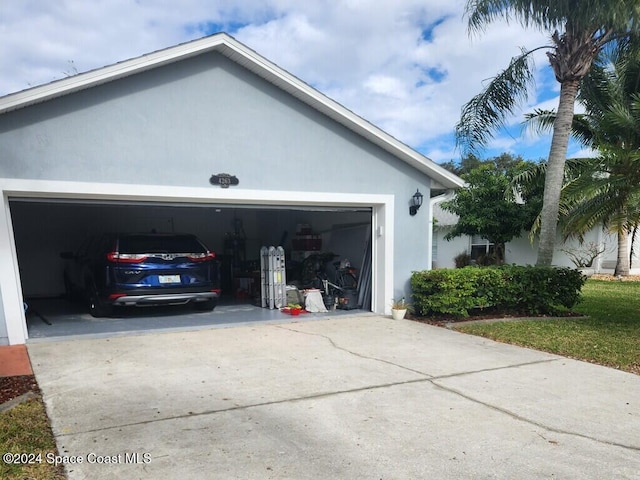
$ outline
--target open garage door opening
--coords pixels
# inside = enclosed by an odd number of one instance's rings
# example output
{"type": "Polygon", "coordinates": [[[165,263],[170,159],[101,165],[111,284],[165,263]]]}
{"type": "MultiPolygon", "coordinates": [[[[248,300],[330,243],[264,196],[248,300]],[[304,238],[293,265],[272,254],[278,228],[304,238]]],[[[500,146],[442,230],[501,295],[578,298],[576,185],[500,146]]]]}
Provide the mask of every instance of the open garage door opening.
{"type": "MultiPolygon", "coordinates": [[[[371,311],[371,248],[372,208],[240,205],[228,205],[10,198],[10,207],[23,296],[27,310],[27,324],[30,338],[88,333],[106,333],[113,329],[126,331],[159,328],[194,328],[218,322],[243,322],[278,318],[282,313],[261,308],[261,284],[260,251],[263,246],[284,246],[288,301],[294,302],[296,291],[332,285],[354,287],[358,293],[350,293],[360,310],[371,311]],[[90,238],[116,232],[171,234],[191,234],[215,254],[218,267],[220,294],[214,312],[199,312],[192,301],[163,306],[118,308],[104,318],[91,315],[87,299],[76,295],[74,302],[65,281],[65,269],[90,238]]],[[[322,299],[332,308],[327,296],[322,299]]]]}

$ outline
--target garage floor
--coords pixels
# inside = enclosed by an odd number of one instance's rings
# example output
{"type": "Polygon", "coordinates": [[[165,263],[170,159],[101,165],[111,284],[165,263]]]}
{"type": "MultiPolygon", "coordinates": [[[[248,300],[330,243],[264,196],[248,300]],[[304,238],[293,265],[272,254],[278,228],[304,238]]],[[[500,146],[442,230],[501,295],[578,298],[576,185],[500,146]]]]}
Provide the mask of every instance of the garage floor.
{"type": "Polygon", "coordinates": [[[239,303],[231,299],[221,299],[218,305],[213,312],[199,312],[189,305],[166,307],[124,308],[118,311],[117,316],[106,318],[93,318],[82,305],[69,303],[66,299],[53,298],[28,300],[27,323],[30,343],[50,340],[61,337],[87,336],[100,337],[163,330],[191,330],[261,322],[281,322],[288,319],[295,321],[321,319],[338,316],[371,313],[357,310],[337,310],[325,313],[307,313],[297,317],[292,317],[279,311],[255,306],[249,303],[239,303]]]}

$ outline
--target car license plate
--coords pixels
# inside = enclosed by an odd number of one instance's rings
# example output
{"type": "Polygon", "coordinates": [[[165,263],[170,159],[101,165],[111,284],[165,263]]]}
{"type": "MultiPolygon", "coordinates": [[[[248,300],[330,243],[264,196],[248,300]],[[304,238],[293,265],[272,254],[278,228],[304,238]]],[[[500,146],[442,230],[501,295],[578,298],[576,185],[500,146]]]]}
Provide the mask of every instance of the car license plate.
{"type": "Polygon", "coordinates": [[[180,275],[159,275],[158,278],[160,284],[181,283],[180,275]]]}

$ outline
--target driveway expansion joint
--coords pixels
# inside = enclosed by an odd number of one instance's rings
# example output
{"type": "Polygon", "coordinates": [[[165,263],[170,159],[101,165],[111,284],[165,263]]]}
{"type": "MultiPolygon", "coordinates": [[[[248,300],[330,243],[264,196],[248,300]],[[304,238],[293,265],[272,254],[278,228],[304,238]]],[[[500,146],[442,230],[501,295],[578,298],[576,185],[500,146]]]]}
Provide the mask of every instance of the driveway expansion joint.
{"type": "Polygon", "coordinates": [[[429,378],[419,378],[398,382],[394,382],[383,384],[378,384],[368,385],[351,389],[323,392],[304,396],[287,398],[277,400],[241,405],[235,405],[231,407],[210,410],[199,412],[194,412],[140,421],[107,426],[98,428],[78,431],[57,433],[55,437],[60,437],[73,436],[81,434],[93,433],[135,426],[145,425],[162,422],[217,414],[250,409],[295,402],[325,398],[343,394],[347,394],[417,383],[430,382],[429,378]]]}
{"type": "MultiPolygon", "coordinates": [[[[540,422],[535,421],[506,409],[480,400],[459,390],[439,384],[437,380],[447,379],[456,375],[447,376],[429,379],[428,381],[438,388],[449,393],[459,396],[465,399],[510,417],[518,421],[526,423],[553,433],[571,436],[588,440],[601,444],[618,447],[635,451],[640,452],[640,446],[630,445],[610,441],[573,431],[565,430],[547,425],[540,422]]],[[[493,371],[498,369],[489,369],[493,371]]],[[[544,363],[542,362],[534,362],[537,363],[544,363]]]]}
{"type": "Polygon", "coordinates": [[[431,380],[441,380],[451,378],[459,377],[481,373],[504,370],[515,369],[528,366],[547,363],[557,362],[563,359],[560,358],[551,358],[553,359],[548,359],[525,362],[482,369],[465,371],[442,375],[435,376],[431,376],[431,380]]]}

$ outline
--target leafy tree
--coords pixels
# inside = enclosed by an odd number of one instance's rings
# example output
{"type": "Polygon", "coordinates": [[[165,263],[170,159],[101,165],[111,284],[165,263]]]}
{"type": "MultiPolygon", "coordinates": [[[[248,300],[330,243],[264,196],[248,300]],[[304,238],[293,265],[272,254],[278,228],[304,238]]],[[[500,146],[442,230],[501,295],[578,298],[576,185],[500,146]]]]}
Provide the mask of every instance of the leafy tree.
{"type": "Polygon", "coordinates": [[[521,155],[515,157],[507,152],[491,159],[483,160],[471,153],[461,158],[459,162],[450,161],[441,164],[441,166],[459,176],[468,173],[486,163],[492,163],[497,169],[506,173],[511,169],[515,168],[526,162],[521,155]]]}
{"type": "Polygon", "coordinates": [[[455,198],[442,204],[442,208],[457,215],[460,219],[451,232],[446,235],[447,240],[463,235],[478,235],[495,245],[495,261],[499,264],[504,261],[505,244],[515,238],[520,236],[523,230],[529,229],[541,206],[542,188],[528,190],[526,198],[517,199],[504,193],[510,190],[511,181],[515,174],[527,166],[528,162],[518,161],[508,166],[500,165],[500,159],[505,160],[506,157],[497,157],[499,160],[489,160],[461,176],[468,183],[467,187],[457,191],[455,198]]]}
{"type": "Polygon", "coordinates": [[[636,0],[467,0],[466,12],[470,31],[481,31],[489,24],[499,18],[517,22],[526,28],[533,28],[551,33],[551,45],[539,47],[531,50],[523,49],[521,54],[513,58],[507,68],[492,79],[483,92],[471,99],[463,108],[461,118],[456,128],[456,136],[459,144],[472,151],[485,145],[492,138],[494,130],[504,125],[505,121],[516,109],[527,94],[529,86],[533,83],[533,53],[540,49],[548,49],[547,55],[556,78],[560,85],[560,95],[546,171],[537,265],[548,265],[552,264],[566,156],[574,111],[574,105],[581,83],[599,52],[612,41],[620,41],[640,31],[640,2],[636,0]]]}
{"type": "Polygon", "coordinates": [[[458,162],[451,160],[447,162],[441,164],[442,167],[455,174],[459,176],[469,172],[475,168],[479,167],[483,162],[480,158],[475,155],[471,153],[461,158],[458,162]]]}

